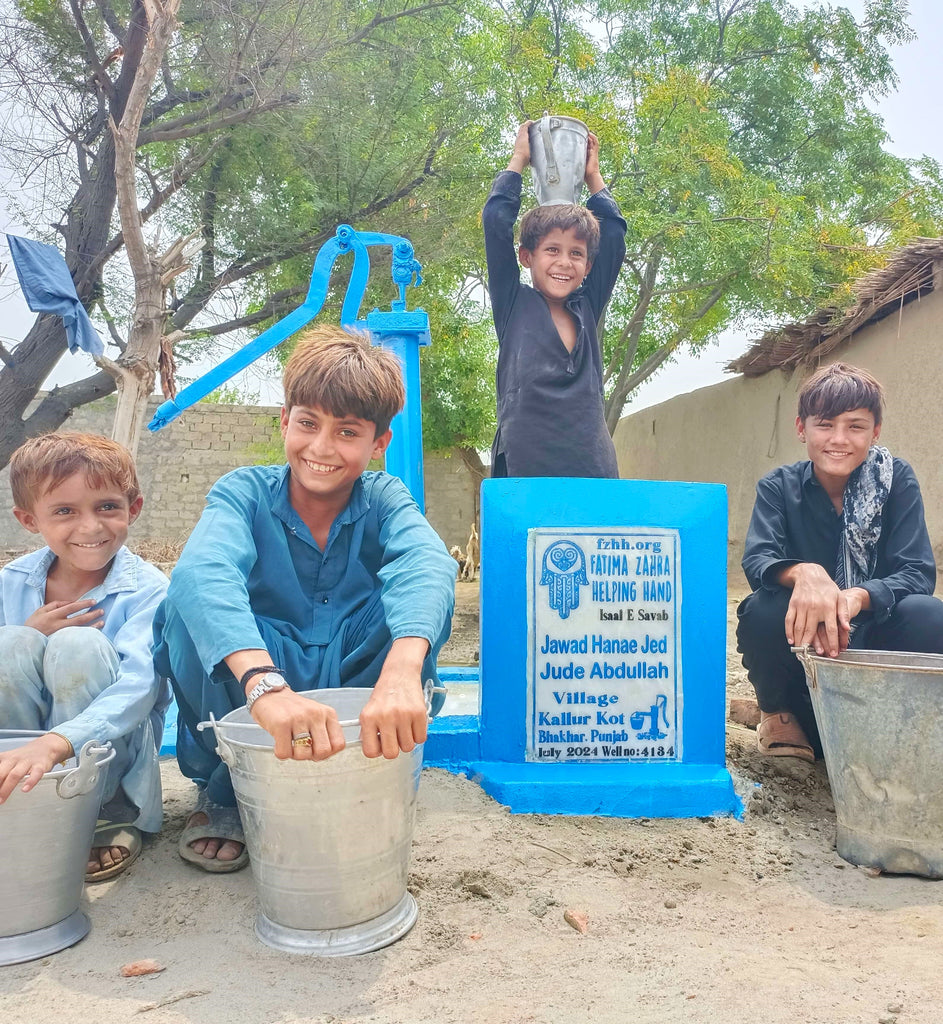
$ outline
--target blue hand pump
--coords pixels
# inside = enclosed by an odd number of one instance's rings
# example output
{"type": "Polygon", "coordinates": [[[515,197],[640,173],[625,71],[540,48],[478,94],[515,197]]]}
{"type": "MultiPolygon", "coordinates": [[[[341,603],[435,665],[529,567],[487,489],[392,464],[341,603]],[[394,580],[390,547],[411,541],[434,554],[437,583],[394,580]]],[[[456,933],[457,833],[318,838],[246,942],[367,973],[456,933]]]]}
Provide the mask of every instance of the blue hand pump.
{"type": "Polygon", "coordinates": [[[423,309],[406,310],[406,287],[421,284],[421,264],[415,259],[412,244],[404,237],[371,232],[358,232],[348,225],[340,225],[333,238],[324,243],[316,257],[306,298],[302,304],[271,327],[179,392],[175,399],[160,404],[148,426],[151,431],[159,430],[267,352],[308,324],[322,309],[327,296],[332,269],[338,256],[353,251],[354,263],[341,311],[341,326],[366,330],[375,344],[380,344],[397,354],[403,369],[406,396],[405,407],[392,422],[393,437],[386,454],[386,470],[402,479],[424,512],[424,499],[419,348],[431,343],[428,315],[423,309]],[[390,310],[373,309],[364,320],[358,319],[370,271],[368,246],[390,246],[392,250],[392,278],[400,297],[392,302],[390,310]]]}

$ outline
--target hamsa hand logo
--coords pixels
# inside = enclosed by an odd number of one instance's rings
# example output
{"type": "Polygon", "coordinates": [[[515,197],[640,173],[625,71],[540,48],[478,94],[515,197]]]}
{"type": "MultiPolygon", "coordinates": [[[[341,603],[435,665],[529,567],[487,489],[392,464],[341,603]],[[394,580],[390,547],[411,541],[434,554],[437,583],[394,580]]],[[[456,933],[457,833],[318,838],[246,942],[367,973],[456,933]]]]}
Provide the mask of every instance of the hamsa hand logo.
{"type": "Polygon", "coordinates": [[[576,544],[567,540],[559,540],[550,545],[544,553],[540,584],[548,587],[548,598],[550,607],[557,610],[562,620],[566,619],[572,610],[579,608],[580,585],[588,585],[584,554],[576,544]]]}

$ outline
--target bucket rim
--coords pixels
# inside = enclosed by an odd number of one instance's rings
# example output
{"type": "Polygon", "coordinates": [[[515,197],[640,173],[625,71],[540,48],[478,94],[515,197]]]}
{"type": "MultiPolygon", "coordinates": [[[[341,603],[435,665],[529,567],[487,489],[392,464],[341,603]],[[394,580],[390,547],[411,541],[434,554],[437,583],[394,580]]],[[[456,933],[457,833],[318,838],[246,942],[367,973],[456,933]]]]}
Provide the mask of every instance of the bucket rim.
{"type": "Polygon", "coordinates": [[[564,121],[581,126],[588,134],[589,130],[588,125],[580,119],[570,115],[549,113],[545,113],[543,116],[533,119],[531,127],[535,127],[539,128],[544,116],[553,121],[564,121]]]}
{"type": "MultiPolygon", "coordinates": [[[[239,732],[249,732],[254,730],[271,738],[265,729],[253,720],[248,722],[236,721],[226,721],[232,716],[240,714],[246,711],[244,706],[232,710],[220,719],[215,719],[212,727],[226,732],[226,743],[243,749],[269,751],[273,750],[273,743],[254,743],[249,740],[237,738],[239,732]]],[[[294,691],[300,696],[317,701],[317,694],[322,696],[326,693],[342,691],[347,694],[358,695],[365,695],[374,693],[373,687],[332,687],[319,690],[294,691]]],[[[362,738],[359,734],[356,738],[346,741],[345,750],[353,749],[362,745],[362,738]]],[[[354,723],[352,719],[349,723],[340,722],[342,726],[346,724],[352,728],[354,723]]]]}
{"type": "Polygon", "coordinates": [[[836,665],[853,666],[858,669],[896,670],[921,674],[939,674],[943,669],[943,655],[931,652],[906,652],[861,648],[842,652],[836,657],[820,655],[811,648],[794,648],[793,650],[803,661],[806,657],[809,661],[824,665],[836,665]],[[897,662],[870,661],[856,656],[869,654],[885,656],[899,655],[905,660],[909,657],[930,659],[937,664],[912,664],[904,660],[897,662]]]}

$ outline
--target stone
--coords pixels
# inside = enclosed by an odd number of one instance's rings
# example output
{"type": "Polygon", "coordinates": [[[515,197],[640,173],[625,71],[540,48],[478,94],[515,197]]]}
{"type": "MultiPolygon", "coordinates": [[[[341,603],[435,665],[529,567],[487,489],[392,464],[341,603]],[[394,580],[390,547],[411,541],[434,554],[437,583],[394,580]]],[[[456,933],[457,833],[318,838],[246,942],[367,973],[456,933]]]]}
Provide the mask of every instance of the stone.
{"type": "Polygon", "coordinates": [[[136,961],[130,962],[122,966],[120,970],[121,975],[126,978],[135,977],[163,972],[166,968],[160,964],[156,960],[150,959],[143,959],[136,961]]]}
{"type": "Polygon", "coordinates": [[[570,926],[581,934],[587,934],[589,917],[585,912],[570,908],[564,911],[564,919],[570,926]]]}

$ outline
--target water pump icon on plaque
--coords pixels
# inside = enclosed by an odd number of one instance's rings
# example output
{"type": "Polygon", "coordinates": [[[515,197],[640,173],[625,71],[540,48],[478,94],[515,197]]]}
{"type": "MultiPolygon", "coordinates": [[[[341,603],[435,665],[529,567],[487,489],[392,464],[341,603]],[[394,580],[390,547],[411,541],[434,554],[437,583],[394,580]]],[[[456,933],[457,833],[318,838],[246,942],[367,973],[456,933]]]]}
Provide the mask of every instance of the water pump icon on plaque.
{"type": "Polygon", "coordinates": [[[682,698],[680,644],[680,547],[678,530],[658,528],[531,529],[528,533],[528,570],[527,761],[547,762],[679,761],[682,753],[682,698]]]}

